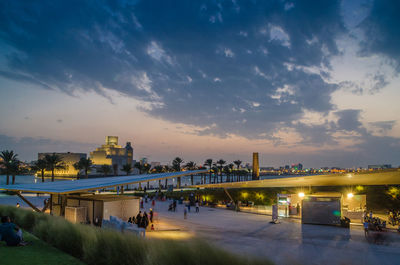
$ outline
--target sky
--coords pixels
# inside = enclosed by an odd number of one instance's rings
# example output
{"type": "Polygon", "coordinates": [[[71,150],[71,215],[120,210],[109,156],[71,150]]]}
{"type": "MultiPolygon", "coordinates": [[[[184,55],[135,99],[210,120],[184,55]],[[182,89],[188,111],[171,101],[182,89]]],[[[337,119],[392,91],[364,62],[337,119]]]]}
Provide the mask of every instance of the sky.
{"type": "Polygon", "coordinates": [[[0,150],[11,149],[18,153],[20,159],[29,161],[37,158],[37,152],[89,152],[104,143],[106,135],[118,135],[122,146],[128,141],[133,143],[135,160],[145,156],[151,161],[169,162],[176,156],[202,164],[208,158],[251,162],[252,152],[259,152],[261,166],[279,166],[301,162],[306,167],[364,167],[370,164],[400,164],[400,76],[400,2],[395,0],[292,1],[278,0],[187,1],[183,0],[105,1],[0,0],[0,150]]]}

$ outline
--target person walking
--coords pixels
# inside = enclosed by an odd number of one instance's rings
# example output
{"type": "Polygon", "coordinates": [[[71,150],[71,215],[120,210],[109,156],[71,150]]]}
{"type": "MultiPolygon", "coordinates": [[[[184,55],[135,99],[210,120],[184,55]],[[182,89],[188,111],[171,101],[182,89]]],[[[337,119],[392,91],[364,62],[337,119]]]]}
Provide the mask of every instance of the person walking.
{"type": "Polygon", "coordinates": [[[187,206],[188,210],[189,213],[190,211],[190,207],[191,209],[190,201],[187,206]]]}
{"type": "Polygon", "coordinates": [[[185,206],[184,211],[184,219],[187,219],[187,210],[185,206]]]}
{"type": "Polygon", "coordinates": [[[152,206],[154,209],[155,205],[155,200],[153,198],[152,202],[152,206]]]}
{"type": "Polygon", "coordinates": [[[175,213],[176,209],[177,203],[175,199],[174,198],[173,205],[173,210],[175,213]]]}
{"type": "Polygon", "coordinates": [[[199,213],[199,203],[197,200],[195,204],[196,209],[196,213],[199,213]]]}
{"type": "Polygon", "coordinates": [[[369,222],[366,220],[364,220],[363,224],[365,236],[367,237],[368,235],[369,226],[369,222]]]}
{"type": "Polygon", "coordinates": [[[153,223],[153,216],[154,214],[152,209],[150,209],[149,214],[150,218],[150,222],[153,223]]]}
{"type": "Polygon", "coordinates": [[[145,237],[146,228],[148,224],[148,221],[146,211],[144,214],[140,213],[140,220],[138,221],[139,233],[140,236],[145,237]]]}

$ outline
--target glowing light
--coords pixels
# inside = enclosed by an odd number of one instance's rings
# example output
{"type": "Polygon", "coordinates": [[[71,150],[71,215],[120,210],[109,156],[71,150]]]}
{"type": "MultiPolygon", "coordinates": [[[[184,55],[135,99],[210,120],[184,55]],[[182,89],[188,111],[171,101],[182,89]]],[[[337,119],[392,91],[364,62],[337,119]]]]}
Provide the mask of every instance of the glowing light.
{"type": "Polygon", "coordinates": [[[352,174],[347,174],[348,179],[349,178],[352,178],[352,174]]]}
{"type": "Polygon", "coordinates": [[[299,194],[298,192],[298,196],[301,198],[303,198],[305,196],[304,192],[300,192],[299,194]]]}
{"type": "Polygon", "coordinates": [[[353,193],[348,193],[347,195],[347,199],[348,197],[349,199],[353,197],[354,197],[353,193]]]}

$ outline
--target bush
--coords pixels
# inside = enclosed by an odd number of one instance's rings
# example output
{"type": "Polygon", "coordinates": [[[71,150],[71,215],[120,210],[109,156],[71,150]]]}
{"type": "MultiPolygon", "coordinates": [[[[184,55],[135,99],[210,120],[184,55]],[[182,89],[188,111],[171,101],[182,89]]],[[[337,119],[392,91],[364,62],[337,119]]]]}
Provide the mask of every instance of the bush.
{"type": "Polygon", "coordinates": [[[144,240],[135,236],[122,234],[112,230],[105,230],[95,227],[77,224],[73,224],[60,217],[56,217],[23,209],[19,209],[12,206],[0,206],[0,216],[6,215],[11,217],[13,221],[24,229],[29,231],[44,241],[67,253],[80,259],[90,265],[103,265],[114,264],[129,265],[172,265],[187,264],[200,265],[223,264],[239,265],[240,264],[272,264],[267,261],[259,261],[232,254],[219,248],[214,247],[200,240],[196,239],[187,242],[183,242],[166,240],[144,240]]]}

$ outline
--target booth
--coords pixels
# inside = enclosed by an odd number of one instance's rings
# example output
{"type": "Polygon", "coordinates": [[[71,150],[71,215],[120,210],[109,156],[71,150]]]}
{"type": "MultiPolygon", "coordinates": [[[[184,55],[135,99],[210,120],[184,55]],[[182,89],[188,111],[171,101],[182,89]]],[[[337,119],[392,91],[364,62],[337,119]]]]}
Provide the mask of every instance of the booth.
{"type": "Polygon", "coordinates": [[[99,223],[104,219],[108,220],[110,216],[114,216],[126,221],[131,217],[138,214],[140,207],[140,198],[132,196],[110,195],[81,195],[77,196],[66,196],[65,215],[64,213],[66,219],[72,222],[83,223],[95,223],[96,218],[99,223]]]}

